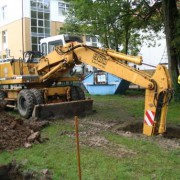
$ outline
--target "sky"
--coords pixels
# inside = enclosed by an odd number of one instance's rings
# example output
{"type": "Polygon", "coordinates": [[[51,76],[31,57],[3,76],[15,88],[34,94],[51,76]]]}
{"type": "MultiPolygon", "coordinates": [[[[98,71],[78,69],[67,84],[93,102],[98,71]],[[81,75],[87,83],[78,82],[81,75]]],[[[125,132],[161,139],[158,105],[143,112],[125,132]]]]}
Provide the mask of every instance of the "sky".
{"type": "MultiPolygon", "coordinates": [[[[155,66],[156,66],[160,63],[166,63],[168,62],[167,55],[166,44],[166,40],[164,36],[163,37],[163,38],[159,40],[155,40],[156,42],[156,46],[154,47],[148,47],[148,45],[144,44],[143,45],[140,51],[139,56],[140,54],[143,58],[143,63],[149,64],[155,66]]],[[[141,66],[137,66],[142,70],[147,69],[151,69],[153,68],[148,66],[142,65],[141,66]]]]}

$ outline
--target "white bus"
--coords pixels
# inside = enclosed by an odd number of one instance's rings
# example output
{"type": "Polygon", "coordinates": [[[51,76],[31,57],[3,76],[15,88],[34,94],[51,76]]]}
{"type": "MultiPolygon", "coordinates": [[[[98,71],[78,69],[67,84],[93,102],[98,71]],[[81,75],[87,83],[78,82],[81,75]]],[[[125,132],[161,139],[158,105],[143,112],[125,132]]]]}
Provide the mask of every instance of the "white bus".
{"type": "Polygon", "coordinates": [[[40,51],[44,54],[42,55],[46,55],[53,51],[56,46],[62,45],[62,46],[69,42],[74,41],[76,41],[82,43],[83,41],[81,36],[76,36],[65,34],[60,34],[62,35],[58,35],[50,37],[44,38],[40,40],[40,51]]]}
{"type": "MultiPolygon", "coordinates": [[[[40,40],[40,50],[43,55],[47,55],[48,54],[54,50],[56,46],[62,45],[62,46],[69,42],[76,41],[80,43],[83,43],[83,38],[80,36],[71,35],[65,34],[60,34],[62,35],[58,35],[50,37],[44,38],[40,40]]],[[[84,64],[80,64],[82,65],[75,65],[75,67],[73,69],[74,73],[81,75],[85,73],[85,69],[84,64]]]]}

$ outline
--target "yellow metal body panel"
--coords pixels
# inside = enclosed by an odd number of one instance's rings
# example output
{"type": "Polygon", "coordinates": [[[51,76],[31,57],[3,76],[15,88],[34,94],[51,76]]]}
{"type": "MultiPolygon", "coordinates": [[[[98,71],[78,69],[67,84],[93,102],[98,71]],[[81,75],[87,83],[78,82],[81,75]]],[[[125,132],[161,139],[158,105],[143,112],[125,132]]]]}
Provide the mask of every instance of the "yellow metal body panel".
{"type": "Polygon", "coordinates": [[[9,61],[8,63],[4,63],[0,64],[0,78],[6,78],[13,77],[14,74],[13,73],[12,67],[9,61]]]}
{"type": "Polygon", "coordinates": [[[172,89],[171,80],[168,71],[166,67],[161,65],[157,66],[155,73],[152,76],[127,65],[124,61],[131,62],[138,64],[142,64],[142,58],[140,57],[127,56],[126,54],[119,53],[115,51],[107,49],[102,49],[93,47],[89,47],[85,45],[78,43],[69,43],[62,47],[57,47],[56,50],[51,53],[47,56],[42,58],[40,62],[36,68],[38,73],[42,74],[41,80],[44,81],[53,78],[55,73],[58,77],[58,72],[66,71],[74,64],[82,62],[112,74],[123,79],[143,87],[146,88],[145,103],[144,120],[144,124],[143,133],[150,136],[158,132],[160,133],[164,133],[166,129],[165,124],[166,124],[167,104],[167,100],[170,94],[172,94],[172,89]],[[157,109],[161,109],[160,111],[157,109]]]}
{"type": "Polygon", "coordinates": [[[48,96],[52,96],[57,94],[58,95],[67,95],[68,92],[70,88],[71,87],[67,86],[65,87],[59,87],[45,88],[46,90],[46,95],[48,96]]]}
{"type": "Polygon", "coordinates": [[[32,83],[39,82],[39,77],[32,79],[31,82],[27,81],[29,80],[22,77],[28,75],[37,75],[37,72],[35,70],[35,64],[31,63],[28,64],[21,61],[17,61],[13,62],[10,62],[0,63],[0,84],[6,84],[8,85],[15,84],[32,83]]]}
{"type": "Polygon", "coordinates": [[[128,55],[125,56],[123,53],[121,53],[111,50],[107,49],[107,51],[106,49],[107,55],[111,56],[111,57],[120,59],[126,61],[131,62],[135,64],[141,65],[142,63],[142,57],[140,56],[135,56],[137,57],[128,55]]]}
{"type": "Polygon", "coordinates": [[[15,90],[11,89],[13,90],[8,90],[7,97],[9,99],[15,99],[16,100],[19,92],[20,90],[21,89],[17,90],[19,89],[15,90]]]}
{"type": "Polygon", "coordinates": [[[169,95],[169,93],[172,93],[172,85],[170,80],[170,76],[165,66],[158,65],[155,72],[151,78],[151,79],[154,83],[155,88],[151,90],[152,89],[146,89],[145,99],[144,124],[143,133],[150,136],[157,132],[162,134],[162,133],[166,132],[166,122],[167,108],[168,108],[166,100],[167,102],[169,95]],[[164,104],[161,108],[161,112],[159,112],[158,111],[158,101],[162,101],[162,105],[164,102],[164,104]],[[148,125],[146,124],[148,120],[153,122],[148,125]],[[164,96],[162,96],[162,99],[159,99],[162,94],[164,94],[164,96]],[[148,111],[150,112],[148,115],[148,111]],[[158,113],[159,113],[159,117],[158,117],[158,113]],[[157,120],[156,118],[157,116],[158,118],[157,120]],[[150,117],[151,116],[152,116],[154,117],[150,117]]]}
{"type": "MultiPolygon", "coordinates": [[[[141,57],[135,57],[124,55],[126,54],[119,53],[119,59],[114,59],[114,57],[108,56],[108,52],[112,54],[113,52],[112,50],[106,50],[106,51],[101,49],[95,48],[92,50],[88,48],[81,46],[71,51],[68,51],[70,47],[72,44],[70,43],[63,47],[59,47],[59,52],[57,47],[57,50],[52,52],[48,55],[40,60],[40,62],[37,67],[36,66],[38,72],[44,74],[41,78],[42,81],[45,81],[46,79],[50,79],[53,75],[59,71],[64,71],[69,69],[69,67],[76,63],[80,61],[109,73],[113,74],[126,80],[144,87],[147,88],[153,87],[153,82],[149,81],[150,77],[150,75],[146,74],[135,69],[122,62],[125,58],[127,61],[129,56],[131,62],[132,62],[134,58],[134,62],[139,62],[139,64],[142,60],[141,57]],[[75,53],[76,57],[73,57],[75,53]],[[64,53],[62,52],[67,52],[68,53],[64,53]],[[47,71],[47,73],[43,72],[47,71]]],[[[114,52],[114,56],[118,57],[118,53],[114,52]]],[[[79,43],[78,43],[74,45],[79,45],[79,43]]]]}
{"type": "Polygon", "coordinates": [[[152,127],[146,124],[143,124],[143,134],[147,135],[148,136],[153,136],[154,134],[154,129],[155,131],[154,127],[152,127]]]}

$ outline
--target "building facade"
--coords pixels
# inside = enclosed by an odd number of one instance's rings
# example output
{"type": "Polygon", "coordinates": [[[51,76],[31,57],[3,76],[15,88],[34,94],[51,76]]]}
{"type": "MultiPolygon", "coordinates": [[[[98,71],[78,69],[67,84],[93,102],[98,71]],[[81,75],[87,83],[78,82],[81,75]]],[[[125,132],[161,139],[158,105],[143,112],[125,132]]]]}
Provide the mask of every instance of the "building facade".
{"type": "Polygon", "coordinates": [[[4,58],[12,56],[15,58],[22,58],[23,52],[30,50],[39,51],[39,43],[42,38],[51,36],[59,34],[60,29],[62,26],[65,19],[65,12],[67,12],[69,5],[63,1],[59,0],[0,0],[0,58],[4,58]]]}

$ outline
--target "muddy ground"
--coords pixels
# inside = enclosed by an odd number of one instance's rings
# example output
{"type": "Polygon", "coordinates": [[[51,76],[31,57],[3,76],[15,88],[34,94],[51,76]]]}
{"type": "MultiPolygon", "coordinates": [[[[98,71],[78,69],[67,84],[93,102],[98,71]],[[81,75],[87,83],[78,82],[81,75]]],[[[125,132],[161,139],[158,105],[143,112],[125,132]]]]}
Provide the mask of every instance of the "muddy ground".
{"type": "MultiPolygon", "coordinates": [[[[29,148],[35,143],[42,143],[48,139],[45,139],[41,138],[41,135],[40,130],[50,124],[46,121],[37,122],[35,121],[30,121],[23,119],[10,115],[6,112],[0,109],[0,153],[4,151],[11,151],[15,150],[19,148],[29,148]]],[[[34,172],[30,172],[26,173],[22,172],[21,171],[20,165],[15,162],[5,165],[0,165],[0,179],[3,180],[13,180],[17,179],[18,180],[35,179],[39,179],[37,174],[34,172]]],[[[51,179],[48,174],[49,173],[45,172],[43,178],[44,179],[51,179]]]]}
{"type": "MultiPolygon", "coordinates": [[[[107,155],[117,157],[117,158],[122,157],[132,156],[136,154],[136,152],[132,151],[126,147],[122,145],[110,142],[103,134],[107,132],[111,132],[118,135],[126,137],[155,142],[164,149],[179,149],[180,147],[180,126],[178,125],[168,125],[167,128],[167,133],[163,135],[164,136],[160,135],[153,137],[148,137],[142,134],[143,128],[143,123],[138,121],[131,120],[127,122],[123,121],[117,123],[116,121],[111,121],[107,122],[101,121],[91,121],[87,119],[79,118],[79,130],[80,144],[96,148],[102,149],[107,155]]],[[[62,135],[66,135],[72,137],[76,136],[73,132],[63,131],[59,134],[62,135]]],[[[70,120],[69,123],[74,123],[73,120],[70,120]]]]}
{"type": "MultiPolygon", "coordinates": [[[[134,119],[128,121],[114,121],[116,120],[107,121],[84,118],[79,118],[79,128],[80,144],[101,149],[105,152],[110,156],[119,157],[133,156],[135,153],[124,146],[110,142],[103,134],[104,132],[109,131],[118,135],[135,138],[141,139],[145,139],[148,141],[157,141],[159,145],[166,149],[180,149],[180,126],[168,125],[167,130],[168,133],[163,136],[159,136],[155,138],[150,138],[142,135],[142,129],[143,125],[142,122],[134,121],[134,119]]],[[[48,139],[43,139],[42,140],[40,130],[50,124],[46,121],[30,121],[18,118],[17,118],[2,110],[0,110],[0,153],[3,151],[12,151],[18,148],[29,148],[34,143],[41,143],[48,139]]],[[[36,173],[33,172],[26,174],[20,171],[20,166],[13,162],[7,165],[0,165],[0,179],[14,179],[39,179],[36,177],[36,173]]],[[[73,137],[75,136],[74,132],[62,131],[59,135],[65,135],[73,137]]],[[[43,177],[45,179],[52,179],[46,171],[43,177]]],[[[67,119],[66,123],[74,123],[73,117],[72,119],[67,119]]]]}
{"type": "Polygon", "coordinates": [[[40,131],[41,129],[49,124],[47,121],[35,122],[37,121],[29,121],[24,119],[18,118],[14,117],[16,116],[9,115],[6,111],[0,110],[0,152],[2,152],[4,150],[11,151],[21,147],[29,148],[33,143],[40,143],[44,141],[44,139],[42,139],[40,135],[40,131]]]}

